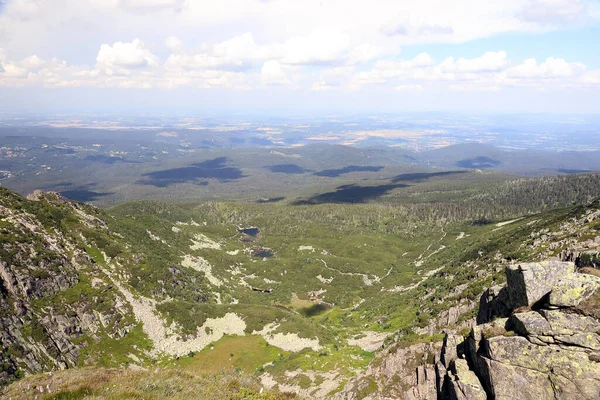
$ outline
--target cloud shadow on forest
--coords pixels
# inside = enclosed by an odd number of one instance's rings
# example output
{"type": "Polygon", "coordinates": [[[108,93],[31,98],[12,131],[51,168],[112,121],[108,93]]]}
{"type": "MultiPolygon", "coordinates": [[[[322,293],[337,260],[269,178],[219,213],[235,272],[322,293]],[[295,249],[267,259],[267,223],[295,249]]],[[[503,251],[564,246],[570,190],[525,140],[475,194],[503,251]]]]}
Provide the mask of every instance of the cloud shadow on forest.
{"type": "Polygon", "coordinates": [[[147,178],[136,182],[145,185],[151,185],[157,187],[167,187],[174,184],[183,183],[193,183],[202,186],[208,185],[207,179],[215,179],[221,182],[227,182],[245,177],[241,170],[237,168],[225,166],[227,159],[226,157],[220,157],[214,159],[192,164],[187,167],[174,168],[147,173],[142,176],[147,178]]]}
{"type": "Polygon", "coordinates": [[[293,205],[312,205],[332,203],[362,203],[379,198],[394,189],[406,187],[409,185],[401,184],[390,184],[374,186],[362,186],[354,184],[338,186],[334,192],[328,192],[313,196],[307,199],[294,202],[293,205]]]}
{"type": "Polygon", "coordinates": [[[343,174],[354,172],[377,172],[384,168],[381,166],[355,166],[348,166],[338,169],[332,169],[316,172],[312,175],[326,177],[337,177],[343,174]]]}

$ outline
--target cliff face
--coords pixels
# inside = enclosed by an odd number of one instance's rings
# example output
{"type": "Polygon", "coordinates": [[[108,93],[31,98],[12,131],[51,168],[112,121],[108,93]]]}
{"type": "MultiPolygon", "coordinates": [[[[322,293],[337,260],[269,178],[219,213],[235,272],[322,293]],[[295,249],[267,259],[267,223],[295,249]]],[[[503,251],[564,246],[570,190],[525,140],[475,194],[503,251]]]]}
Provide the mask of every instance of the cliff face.
{"type": "Polygon", "coordinates": [[[99,220],[87,212],[92,211],[91,207],[68,202],[60,196],[52,193],[34,193],[31,200],[26,200],[3,189],[0,198],[0,320],[0,382],[9,381],[23,374],[70,367],[80,363],[81,349],[103,336],[122,337],[131,326],[133,321],[126,318],[127,310],[124,303],[110,287],[84,250],[84,242],[76,234],[77,227],[87,225],[101,229],[99,220]],[[70,232],[65,230],[66,222],[74,229],[70,232]]]}

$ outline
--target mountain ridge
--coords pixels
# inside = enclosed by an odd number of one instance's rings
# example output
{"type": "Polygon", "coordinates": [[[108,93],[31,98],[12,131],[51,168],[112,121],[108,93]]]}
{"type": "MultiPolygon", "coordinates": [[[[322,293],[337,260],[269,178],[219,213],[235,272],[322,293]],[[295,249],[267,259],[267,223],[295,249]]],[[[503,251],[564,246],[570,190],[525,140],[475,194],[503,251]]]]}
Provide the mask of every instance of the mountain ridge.
{"type": "MultiPolygon", "coordinates": [[[[475,324],[480,293],[503,281],[502,272],[513,260],[534,261],[555,257],[577,263],[579,267],[594,266],[600,246],[598,198],[585,205],[551,210],[515,219],[490,221],[482,225],[445,221],[416,213],[413,207],[372,204],[293,206],[282,204],[254,204],[208,203],[181,205],[153,201],[127,204],[108,210],[70,201],[55,193],[35,192],[27,199],[3,189],[0,194],[3,260],[1,289],[4,310],[2,343],[3,379],[9,381],[27,374],[65,368],[92,366],[127,368],[192,368],[206,374],[206,363],[225,362],[224,368],[240,368],[250,386],[295,393],[303,397],[327,397],[334,392],[370,395],[411,389],[413,370],[402,367],[386,382],[366,376],[361,371],[374,371],[391,348],[411,359],[421,375],[428,373],[418,355],[434,354],[441,349],[444,326],[456,334],[475,324]],[[254,242],[242,241],[239,228],[253,226],[261,230],[254,242]],[[270,248],[275,256],[268,258],[252,256],[252,248],[270,248]],[[252,356],[225,350],[236,347],[252,349],[252,356]]],[[[382,364],[395,365],[392,357],[382,364]]]]}

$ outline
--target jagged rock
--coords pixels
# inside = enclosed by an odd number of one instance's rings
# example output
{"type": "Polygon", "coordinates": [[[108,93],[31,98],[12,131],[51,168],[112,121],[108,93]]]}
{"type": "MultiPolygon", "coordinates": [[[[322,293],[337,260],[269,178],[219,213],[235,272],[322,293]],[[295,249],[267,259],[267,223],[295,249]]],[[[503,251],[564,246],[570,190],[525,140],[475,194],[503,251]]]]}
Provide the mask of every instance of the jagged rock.
{"type": "Polygon", "coordinates": [[[447,370],[458,357],[457,350],[458,345],[462,342],[464,338],[460,336],[451,334],[446,334],[443,343],[441,354],[441,362],[447,370]]]}
{"type": "Polygon", "coordinates": [[[66,197],[59,193],[51,191],[47,191],[36,189],[31,193],[26,196],[26,199],[32,201],[37,201],[46,200],[50,202],[56,201],[62,204],[69,204],[70,202],[66,197]]]}
{"type": "Polygon", "coordinates": [[[533,345],[524,337],[505,337],[501,336],[486,340],[485,345],[481,347],[483,358],[489,370],[479,374],[490,378],[488,384],[496,398],[514,398],[514,389],[518,386],[521,398],[528,398],[540,400],[553,399],[558,386],[562,398],[597,399],[600,394],[600,364],[590,361],[584,351],[578,351],[564,350],[560,347],[555,345],[541,346],[533,345]]]}
{"type": "Polygon", "coordinates": [[[441,361],[437,361],[435,365],[436,377],[436,386],[438,393],[438,398],[446,399],[448,396],[448,389],[445,389],[444,386],[448,372],[444,365],[441,361]]]}
{"type": "Polygon", "coordinates": [[[548,261],[537,263],[526,263],[513,265],[506,267],[507,286],[509,302],[509,308],[515,309],[519,307],[528,306],[532,306],[539,301],[550,292],[555,284],[562,278],[573,273],[575,269],[575,265],[570,262],[548,261]]]}
{"type": "Polygon", "coordinates": [[[411,389],[413,390],[407,392],[404,397],[405,400],[426,400],[434,398],[437,396],[437,377],[434,365],[422,365],[417,367],[416,372],[416,385],[411,389]]]}
{"type": "Polygon", "coordinates": [[[557,281],[557,282],[552,289],[549,300],[550,305],[556,307],[575,307],[593,295],[600,287],[600,278],[592,275],[582,274],[570,274],[557,281]]]}
{"type": "Polygon", "coordinates": [[[444,368],[435,355],[440,353],[442,345],[441,341],[432,343],[420,343],[404,347],[389,347],[383,350],[377,357],[380,362],[370,365],[365,373],[353,378],[345,385],[343,390],[330,397],[339,400],[350,400],[359,399],[358,394],[362,388],[375,383],[378,389],[364,398],[377,400],[386,399],[423,400],[435,399],[439,384],[439,369],[433,365],[444,368]]]}
{"type": "Polygon", "coordinates": [[[597,332],[600,332],[600,322],[590,317],[576,314],[566,313],[556,310],[542,310],[538,312],[533,311],[528,313],[516,314],[511,317],[509,323],[517,334],[528,337],[528,339],[537,339],[540,344],[562,344],[582,347],[594,350],[600,350],[600,337],[597,332]]]}
{"type": "Polygon", "coordinates": [[[497,317],[503,318],[509,316],[511,311],[508,296],[508,291],[506,287],[498,286],[493,286],[495,287],[488,288],[481,297],[480,300],[479,310],[476,319],[477,324],[482,324],[490,321],[497,317]]]}
{"type": "MultiPolygon", "coordinates": [[[[600,306],[600,279],[594,276],[575,273],[573,263],[544,262],[531,264],[523,264],[507,268],[507,290],[496,287],[486,291],[482,297],[479,321],[490,318],[497,312],[509,312],[517,307],[528,306],[529,311],[513,313],[509,318],[500,318],[473,328],[464,346],[467,360],[455,359],[451,368],[447,368],[445,384],[442,391],[437,393],[440,398],[477,398],[482,392],[467,393],[473,386],[464,386],[465,382],[472,382],[475,375],[490,399],[528,399],[535,400],[576,399],[600,399],[600,323],[598,310],[600,306]]],[[[454,356],[447,348],[447,343],[453,338],[447,337],[442,355],[454,356]]]]}
{"type": "Polygon", "coordinates": [[[447,311],[443,311],[440,313],[439,322],[440,326],[450,326],[455,325],[458,321],[461,315],[471,310],[475,307],[475,303],[465,298],[459,301],[456,305],[449,307],[447,311]]]}
{"type": "Polygon", "coordinates": [[[487,396],[479,380],[474,372],[470,371],[467,360],[455,360],[455,373],[451,372],[449,374],[448,395],[451,400],[485,400],[487,396]]]}
{"type": "Polygon", "coordinates": [[[516,399],[531,400],[537,400],[554,399],[552,387],[546,374],[520,367],[516,367],[492,360],[484,357],[480,378],[490,394],[490,397],[499,400],[512,400],[516,399]]]}
{"type": "MultiPolygon", "coordinates": [[[[97,275],[97,269],[88,255],[82,249],[82,244],[59,228],[59,221],[43,213],[59,207],[74,220],[78,219],[86,226],[91,217],[80,210],[88,206],[73,204],[57,193],[36,191],[28,198],[41,203],[32,208],[22,207],[28,201],[18,196],[0,196],[0,216],[7,239],[0,243],[1,258],[0,263],[0,385],[24,373],[32,373],[72,367],[78,365],[81,347],[86,346],[88,340],[100,339],[99,330],[103,336],[115,338],[122,336],[133,322],[125,317],[131,312],[123,306],[117,295],[96,290],[92,295],[81,281],[80,274],[97,275]],[[102,310],[103,314],[93,309],[97,299],[114,306],[102,310]],[[63,292],[72,290],[68,300],[62,297],[63,292]],[[43,224],[57,224],[50,229],[43,224]],[[84,341],[78,340],[85,335],[89,336],[84,341]],[[81,289],[81,294],[73,296],[81,289]]],[[[96,281],[103,281],[95,276],[96,281]]]]}

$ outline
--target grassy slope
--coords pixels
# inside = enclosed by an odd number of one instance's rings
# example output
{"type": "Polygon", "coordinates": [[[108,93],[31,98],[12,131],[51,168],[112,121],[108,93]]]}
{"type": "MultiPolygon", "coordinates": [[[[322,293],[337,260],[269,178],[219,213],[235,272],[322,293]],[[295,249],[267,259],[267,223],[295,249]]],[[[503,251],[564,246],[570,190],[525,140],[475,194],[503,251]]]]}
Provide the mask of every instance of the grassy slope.
{"type": "Polygon", "coordinates": [[[51,376],[46,374],[27,377],[0,393],[5,398],[28,400],[34,398],[46,400],[138,399],[151,400],[173,399],[190,400],[196,399],[261,400],[279,400],[295,398],[294,394],[284,394],[263,390],[257,382],[245,375],[234,372],[223,372],[204,374],[199,374],[192,370],[182,368],[165,370],[157,369],[152,371],[88,368],[56,372],[51,376]],[[44,390],[41,394],[40,387],[44,390]]]}
{"type": "MultiPolygon", "coordinates": [[[[477,218],[496,207],[504,208],[502,217],[516,216],[524,208],[519,204],[511,205],[525,184],[506,195],[496,204],[485,205],[495,194],[487,186],[461,181],[430,181],[412,194],[419,202],[352,204],[325,204],[313,206],[291,206],[287,204],[211,203],[180,205],[151,201],[124,204],[106,212],[98,210],[97,214],[110,228],[101,232],[78,227],[87,239],[87,251],[98,262],[103,262],[102,251],[119,262],[118,276],[137,293],[164,302],[157,308],[168,322],[176,321],[183,333],[191,333],[207,319],[233,312],[244,317],[248,334],[276,320],[280,325],[277,331],[296,333],[301,337],[318,338],[325,349],[318,352],[308,350],[292,353],[272,348],[258,336],[226,337],[210,348],[177,360],[162,360],[161,365],[171,368],[185,368],[197,373],[239,369],[249,373],[266,371],[278,376],[289,370],[336,370],[348,375],[355,369],[365,368],[373,355],[347,344],[347,339],[364,331],[400,332],[405,342],[429,340],[414,333],[412,328],[427,325],[428,321],[462,298],[476,299],[483,289],[502,278],[497,267],[510,260],[530,260],[541,256],[542,251],[523,248],[535,232],[553,228],[572,216],[572,209],[562,209],[531,216],[501,227],[491,223],[474,226],[464,214],[477,218]],[[213,266],[211,273],[225,284],[217,287],[211,284],[204,273],[180,266],[184,255],[203,257],[213,266]],[[242,243],[236,227],[253,225],[261,227],[261,239],[255,243],[242,243]],[[243,250],[256,245],[272,248],[277,256],[265,260],[246,254],[243,250]],[[220,244],[221,249],[191,249],[196,234],[201,234],[220,244]],[[318,297],[334,307],[313,307],[308,304],[309,291],[323,291],[318,297]],[[259,293],[239,284],[242,275],[250,285],[273,288],[272,293],[259,293]],[[421,282],[425,272],[443,268],[421,284],[405,291],[387,291],[421,282]],[[464,282],[470,286],[452,299],[447,295],[464,282]],[[232,272],[232,265],[243,269],[241,276],[232,272]],[[314,250],[300,250],[300,246],[312,246],[314,250]],[[180,271],[174,277],[171,267],[180,271]],[[224,304],[216,304],[219,296],[224,304]]],[[[129,349],[148,345],[138,325],[124,341],[111,341],[105,338],[98,344],[92,343],[84,353],[101,366],[122,366],[129,362],[118,355],[129,349]]],[[[88,295],[86,280],[82,280],[64,299],[88,295]]],[[[593,183],[582,196],[595,192],[593,183]]]]}
{"type": "Polygon", "coordinates": [[[371,358],[370,354],[347,345],[346,340],[366,330],[410,333],[415,326],[425,326],[429,320],[463,298],[475,300],[486,286],[503,279],[495,266],[507,260],[526,260],[536,257],[531,251],[523,251],[521,245],[532,233],[565,218],[566,211],[557,211],[527,218],[499,227],[492,223],[474,227],[469,221],[456,222],[411,214],[410,209],[386,204],[329,204],[313,206],[291,206],[284,204],[210,203],[178,206],[155,202],[125,204],[109,211],[118,219],[134,218],[170,244],[177,243],[175,253],[201,255],[214,266],[212,273],[228,284],[208,289],[220,293],[222,299],[238,299],[239,305],[216,305],[213,297],[207,304],[190,306],[175,299],[160,309],[168,319],[175,321],[191,332],[208,317],[221,316],[230,311],[243,315],[249,326],[248,333],[275,319],[281,323],[279,331],[296,333],[303,337],[318,337],[325,348],[324,355],[306,351],[301,363],[294,354],[274,361],[266,357],[261,360],[275,362],[266,370],[275,373],[297,368],[336,369],[348,365],[347,374],[353,368],[363,368],[371,358]],[[243,264],[244,274],[256,277],[246,280],[252,285],[273,288],[272,294],[259,293],[240,286],[226,268],[235,264],[243,264]],[[188,245],[195,233],[201,233],[221,244],[222,250],[206,249],[191,251],[188,245]],[[238,226],[257,226],[261,228],[261,239],[255,243],[239,242],[238,226]],[[243,249],[255,245],[265,246],[274,249],[278,256],[264,260],[244,254],[243,249]],[[336,306],[332,308],[310,307],[306,301],[310,291],[326,290],[319,298],[336,306]],[[389,292],[391,288],[407,287],[420,281],[425,273],[443,266],[444,270],[429,278],[427,284],[402,292],[389,292]],[[468,283],[468,289],[451,300],[447,296],[456,286],[468,283]],[[199,226],[183,226],[175,223],[193,221],[199,226]],[[173,233],[171,226],[178,226],[182,232],[173,233]],[[363,274],[374,283],[366,284],[363,275],[348,274],[363,274]],[[302,246],[311,246],[314,250],[298,250],[302,246]],[[435,295],[426,296],[434,287],[435,295]],[[316,277],[332,279],[331,283],[316,277]]]}

